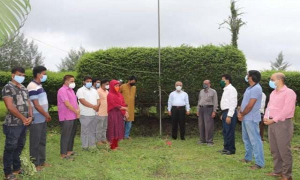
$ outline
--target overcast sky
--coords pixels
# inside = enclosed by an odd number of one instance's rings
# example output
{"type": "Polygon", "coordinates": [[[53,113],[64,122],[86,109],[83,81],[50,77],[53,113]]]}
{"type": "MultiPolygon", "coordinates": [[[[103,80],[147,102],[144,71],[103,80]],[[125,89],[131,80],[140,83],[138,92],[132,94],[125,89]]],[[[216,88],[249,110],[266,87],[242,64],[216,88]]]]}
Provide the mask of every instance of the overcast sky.
{"type": "MultiPolygon", "coordinates": [[[[77,49],[81,46],[90,51],[115,47],[142,46],[157,47],[157,0],[35,0],[31,0],[32,10],[22,30],[28,39],[34,38],[43,42],[35,41],[45,58],[46,67],[51,70],[57,70],[56,66],[67,54],[64,50],[77,49]]],[[[255,69],[260,70],[270,68],[270,61],[274,61],[280,51],[283,51],[285,60],[293,64],[288,70],[300,70],[300,0],[239,0],[238,5],[245,13],[242,18],[248,24],[241,28],[238,44],[240,49],[244,52],[247,59],[248,69],[255,69]]],[[[185,44],[196,46],[211,44],[217,45],[230,43],[231,35],[227,29],[218,29],[220,23],[230,15],[230,0],[161,0],[161,46],[178,46],[185,44]]]]}

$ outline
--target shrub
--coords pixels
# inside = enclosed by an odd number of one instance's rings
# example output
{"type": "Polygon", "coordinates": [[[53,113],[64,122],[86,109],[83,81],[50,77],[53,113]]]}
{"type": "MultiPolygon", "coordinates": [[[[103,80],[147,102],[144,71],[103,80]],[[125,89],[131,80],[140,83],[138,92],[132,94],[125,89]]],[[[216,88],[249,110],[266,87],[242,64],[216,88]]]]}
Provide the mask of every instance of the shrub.
{"type": "MultiPolygon", "coordinates": [[[[167,47],[161,49],[161,67],[162,103],[166,106],[169,93],[174,90],[174,83],[179,80],[183,82],[183,88],[189,95],[191,105],[197,105],[199,91],[202,87],[203,80],[207,79],[211,80],[212,87],[216,89],[220,98],[223,91],[219,84],[222,75],[226,73],[231,74],[233,78],[233,85],[237,88],[241,95],[245,88],[244,78],[246,74],[246,61],[242,52],[235,48],[230,46],[223,46],[219,47],[211,45],[206,46],[196,47],[181,46],[179,47],[167,47]]],[[[137,107],[148,107],[157,105],[158,101],[158,61],[157,48],[129,47],[131,48],[113,48],[106,50],[101,50],[94,52],[85,54],[81,59],[77,67],[78,76],[82,77],[86,75],[96,76],[101,78],[118,79],[127,79],[128,76],[135,75],[138,77],[137,90],[137,107]]]]}

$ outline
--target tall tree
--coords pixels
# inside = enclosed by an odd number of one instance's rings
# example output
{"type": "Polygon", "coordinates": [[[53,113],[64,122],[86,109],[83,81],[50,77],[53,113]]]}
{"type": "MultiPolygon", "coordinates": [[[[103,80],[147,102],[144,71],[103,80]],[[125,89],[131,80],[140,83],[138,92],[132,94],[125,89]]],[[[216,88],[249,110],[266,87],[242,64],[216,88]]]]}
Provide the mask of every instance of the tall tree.
{"type": "Polygon", "coordinates": [[[281,51],[274,62],[270,62],[271,64],[271,66],[272,70],[276,70],[280,71],[279,70],[283,71],[287,70],[288,67],[292,65],[287,62],[284,62],[284,57],[282,51],[281,51]]]}
{"type": "Polygon", "coordinates": [[[16,66],[20,66],[24,68],[31,68],[37,65],[43,65],[44,63],[43,64],[44,57],[43,57],[41,52],[38,51],[38,46],[33,42],[35,41],[28,42],[28,41],[24,36],[24,34],[22,34],[17,36],[12,40],[0,47],[0,64],[1,62],[0,70],[7,71],[16,66]]]}
{"type": "Polygon", "coordinates": [[[236,2],[235,0],[231,0],[231,4],[230,8],[231,14],[226,21],[225,19],[224,22],[219,25],[219,29],[223,27],[223,25],[227,24],[228,25],[227,29],[231,32],[231,43],[234,47],[238,48],[238,37],[240,29],[242,26],[246,25],[246,22],[243,22],[241,18],[242,14],[245,14],[242,12],[240,12],[240,8],[237,8],[236,6],[236,2]]]}
{"type": "Polygon", "coordinates": [[[61,62],[57,67],[59,71],[74,71],[78,62],[82,55],[84,55],[86,52],[84,48],[83,47],[79,47],[81,48],[77,51],[73,49],[71,49],[67,56],[65,58],[61,59],[61,62]]]}
{"type": "Polygon", "coordinates": [[[29,1],[31,0],[1,0],[0,3],[0,46],[1,46],[18,34],[20,28],[23,26],[26,19],[31,9],[30,3],[29,1]]]}

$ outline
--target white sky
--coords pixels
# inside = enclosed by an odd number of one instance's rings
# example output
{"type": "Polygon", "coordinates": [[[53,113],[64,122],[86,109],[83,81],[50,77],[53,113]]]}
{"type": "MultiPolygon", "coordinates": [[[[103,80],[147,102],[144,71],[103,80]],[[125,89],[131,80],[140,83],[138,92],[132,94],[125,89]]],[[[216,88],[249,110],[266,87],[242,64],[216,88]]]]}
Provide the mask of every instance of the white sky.
{"type": "MultiPolygon", "coordinates": [[[[56,66],[68,53],[57,49],[58,48],[65,50],[76,49],[82,46],[89,51],[114,47],[143,46],[152,47],[157,46],[157,0],[42,0],[31,0],[32,10],[25,25],[22,30],[27,38],[34,38],[54,46],[58,47],[54,48],[37,41],[35,41],[39,48],[45,58],[46,67],[51,70],[57,70],[56,66]]],[[[244,53],[247,59],[248,69],[254,69],[261,70],[270,68],[270,61],[274,61],[280,51],[283,51],[285,60],[293,64],[288,70],[300,70],[300,0],[239,0],[238,5],[245,13],[242,18],[247,22],[246,26],[242,27],[239,38],[239,47],[244,53]]],[[[229,7],[230,5],[230,0],[161,0],[161,46],[178,46],[185,44],[196,46],[210,44],[218,45],[230,43],[231,33],[226,29],[218,29],[220,23],[230,15],[229,7]]]]}

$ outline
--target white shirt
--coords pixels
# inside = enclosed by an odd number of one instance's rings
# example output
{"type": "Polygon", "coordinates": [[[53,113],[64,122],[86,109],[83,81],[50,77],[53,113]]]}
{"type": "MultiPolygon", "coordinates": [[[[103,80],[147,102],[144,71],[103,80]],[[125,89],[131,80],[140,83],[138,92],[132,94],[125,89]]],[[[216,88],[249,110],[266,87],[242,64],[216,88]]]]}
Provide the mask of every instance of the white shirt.
{"type": "MultiPolygon", "coordinates": [[[[80,88],[77,91],[76,95],[78,99],[84,99],[88,102],[93,105],[97,105],[97,100],[99,99],[99,95],[95,88],[91,88],[89,89],[84,86],[80,88]]],[[[91,108],[84,106],[79,100],[80,115],[87,116],[92,116],[96,115],[96,111],[92,108],[91,108]]]]}
{"type": "Polygon", "coordinates": [[[221,110],[225,110],[228,109],[228,115],[226,116],[232,117],[234,115],[236,107],[237,107],[237,92],[235,88],[230,84],[229,85],[222,89],[225,91],[223,92],[220,105],[221,105],[221,110]]]}
{"type": "Polygon", "coordinates": [[[265,110],[266,96],[263,92],[262,94],[262,98],[261,103],[260,113],[264,114],[265,110]]]}
{"type": "Polygon", "coordinates": [[[189,111],[190,110],[189,99],[188,94],[186,92],[182,91],[178,92],[179,91],[174,91],[169,95],[168,104],[168,111],[171,111],[172,106],[184,106],[186,107],[186,111],[189,111]]]}

